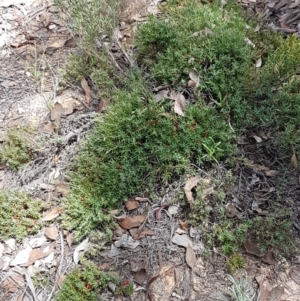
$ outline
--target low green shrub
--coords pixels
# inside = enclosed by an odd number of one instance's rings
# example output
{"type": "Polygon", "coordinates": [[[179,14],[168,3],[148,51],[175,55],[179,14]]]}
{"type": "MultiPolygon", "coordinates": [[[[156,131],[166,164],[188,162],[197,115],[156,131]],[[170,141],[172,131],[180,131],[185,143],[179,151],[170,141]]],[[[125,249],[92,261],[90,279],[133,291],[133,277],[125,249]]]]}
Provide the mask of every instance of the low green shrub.
{"type": "Polygon", "coordinates": [[[39,222],[41,207],[42,209],[42,201],[38,199],[32,199],[29,195],[24,192],[10,191],[6,191],[4,192],[0,191],[0,240],[11,238],[15,238],[20,240],[28,235],[37,233],[41,226],[39,222]]]}
{"type": "Polygon", "coordinates": [[[108,282],[117,283],[117,279],[113,276],[111,274],[102,272],[95,264],[86,262],[82,268],[76,268],[69,274],[65,280],[61,289],[55,297],[55,301],[95,301],[100,300],[98,296],[103,290],[107,289],[108,282]]]}
{"type": "Polygon", "coordinates": [[[74,185],[73,194],[67,202],[66,220],[75,227],[74,220],[74,207],[77,207],[76,222],[85,235],[89,227],[98,220],[103,221],[108,218],[100,212],[118,205],[123,199],[135,194],[148,191],[156,183],[169,180],[175,175],[184,172],[191,162],[198,164],[207,161],[212,161],[230,157],[234,149],[230,142],[232,135],[226,122],[217,114],[215,110],[200,103],[187,106],[184,117],[175,115],[172,110],[173,102],[168,100],[155,103],[152,97],[138,80],[130,82],[132,91],[119,91],[115,104],[109,108],[104,121],[97,120],[94,131],[81,150],[75,167],[73,181],[74,185]]]}
{"type": "Polygon", "coordinates": [[[13,128],[8,130],[6,139],[5,139],[3,147],[0,148],[0,162],[6,163],[8,167],[14,170],[19,170],[22,166],[30,161],[32,154],[32,144],[30,140],[30,134],[28,129],[24,127],[19,128],[13,128]]]}

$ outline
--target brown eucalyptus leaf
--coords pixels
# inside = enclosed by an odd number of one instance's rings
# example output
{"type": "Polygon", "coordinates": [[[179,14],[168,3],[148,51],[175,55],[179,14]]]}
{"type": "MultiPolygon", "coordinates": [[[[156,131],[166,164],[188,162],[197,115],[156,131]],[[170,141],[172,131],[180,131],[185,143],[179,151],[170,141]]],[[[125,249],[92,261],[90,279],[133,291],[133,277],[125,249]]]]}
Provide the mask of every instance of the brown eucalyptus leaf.
{"type": "Polygon", "coordinates": [[[291,158],[291,163],[293,168],[297,169],[298,164],[297,163],[297,158],[295,153],[294,152],[291,158]]]}
{"type": "Polygon", "coordinates": [[[54,121],[58,119],[63,115],[64,115],[64,110],[63,106],[59,103],[55,103],[54,107],[51,111],[50,113],[50,117],[51,121],[54,121]]]}
{"type": "Polygon", "coordinates": [[[189,245],[186,249],[186,262],[192,270],[193,270],[196,264],[196,256],[194,251],[189,245]]]}
{"type": "Polygon", "coordinates": [[[23,120],[23,117],[17,117],[19,118],[15,118],[11,120],[7,123],[7,127],[9,128],[18,126],[19,125],[20,125],[23,120]]]}
{"type": "Polygon", "coordinates": [[[23,266],[28,266],[32,264],[36,261],[40,259],[44,258],[51,254],[54,248],[55,244],[55,242],[51,244],[48,250],[49,251],[44,251],[41,249],[33,249],[30,253],[28,262],[23,266]]]}
{"type": "Polygon", "coordinates": [[[102,98],[99,103],[98,108],[98,112],[100,113],[106,110],[106,107],[109,105],[110,101],[108,99],[102,98]]]}
{"type": "Polygon", "coordinates": [[[56,191],[62,194],[63,197],[67,196],[69,192],[70,188],[70,185],[67,183],[62,182],[58,184],[57,184],[55,188],[56,191]]]}
{"type": "Polygon", "coordinates": [[[273,170],[267,170],[269,171],[265,171],[266,176],[270,177],[274,177],[277,173],[277,171],[273,170]]]}
{"type": "Polygon", "coordinates": [[[90,106],[92,98],[91,95],[91,91],[89,86],[88,85],[87,80],[83,77],[81,81],[81,85],[84,91],[85,91],[86,97],[86,103],[89,107],[90,106]]]}
{"type": "Polygon", "coordinates": [[[125,206],[128,211],[131,211],[139,207],[139,202],[134,200],[129,200],[125,202],[125,206]]]}
{"type": "Polygon", "coordinates": [[[70,48],[78,46],[77,45],[78,38],[74,37],[71,38],[65,41],[64,46],[66,47],[70,47],[70,48]]]}
{"type": "Polygon", "coordinates": [[[144,222],[145,218],[145,216],[143,215],[135,215],[137,216],[129,217],[116,217],[117,221],[121,227],[128,230],[132,228],[138,227],[144,222]]]}
{"type": "Polygon", "coordinates": [[[138,271],[134,274],[134,282],[135,282],[140,285],[142,286],[145,285],[145,284],[147,280],[147,276],[146,269],[142,269],[138,271]]]}
{"type": "Polygon", "coordinates": [[[179,220],[179,222],[182,228],[187,231],[188,230],[189,230],[188,224],[185,222],[181,220],[179,220]]]}
{"type": "Polygon", "coordinates": [[[66,278],[66,275],[62,274],[60,274],[57,282],[58,287],[61,288],[66,278]]]}
{"type": "Polygon", "coordinates": [[[186,102],[185,98],[181,93],[180,96],[175,100],[174,105],[174,112],[179,115],[181,116],[185,116],[184,110],[185,111],[186,102]]]}
{"type": "Polygon", "coordinates": [[[63,208],[61,207],[56,207],[54,208],[41,219],[41,221],[50,221],[54,219],[60,215],[63,210],[63,208]]]}
{"type": "Polygon", "coordinates": [[[184,191],[188,202],[189,202],[191,205],[194,200],[194,198],[192,194],[192,189],[198,184],[200,179],[197,177],[193,177],[188,179],[184,187],[184,191]]]}
{"type": "Polygon", "coordinates": [[[66,239],[69,249],[71,247],[72,243],[72,233],[68,232],[66,235],[66,239]]]}
{"type": "Polygon", "coordinates": [[[54,227],[49,227],[45,228],[45,233],[44,231],[45,236],[52,240],[56,240],[58,237],[58,231],[57,227],[53,226],[54,227]]]}

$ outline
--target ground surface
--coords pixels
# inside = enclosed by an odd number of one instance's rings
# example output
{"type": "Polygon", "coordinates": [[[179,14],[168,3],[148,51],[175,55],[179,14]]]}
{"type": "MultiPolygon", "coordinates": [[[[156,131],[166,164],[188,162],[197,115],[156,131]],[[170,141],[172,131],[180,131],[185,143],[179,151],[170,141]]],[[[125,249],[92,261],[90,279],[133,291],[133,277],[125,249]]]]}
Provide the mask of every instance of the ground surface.
{"type": "MultiPolygon", "coordinates": [[[[66,66],[68,54],[76,48],[76,40],[72,37],[65,21],[58,16],[58,10],[51,1],[44,0],[37,1],[5,0],[0,3],[1,24],[0,47],[1,54],[0,61],[1,70],[0,83],[0,143],[4,139],[8,129],[22,125],[30,126],[35,134],[35,143],[39,146],[31,162],[18,172],[13,172],[4,166],[0,166],[0,187],[4,190],[14,188],[29,191],[33,197],[39,197],[49,205],[50,223],[38,235],[24,239],[23,243],[15,243],[14,238],[0,243],[0,300],[51,300],[61,284],[65,276],[78,262],[78,247],[71,244],[71,234],[60,229],[54,218],[59,210],[62,188],[67,190],[67,186],[64,182],[67,168],[71,163],[81,141],[92,127],[93,108],[98,108],[99,100],[93,98],[90,108],[86,105],[84,89],[66,84],[62,90],[59,84],[66,66]],[[31,248],[42,250],[43,254],[28,264],[31,248]],[[53,106],[56,102],[62,106],[53,106]],[[65,108],[62,114],[61,107],[65,108]]],[[[114,269],[122,279],[133,279],[136,290],[129,300],[146,300],[146,291],[153,300],[207,300],[220,290],[228,291],[230,284],[224,256],[215,251],[210,257],[205,256],[200,234],[195,228],[186,229],[177,217],[176,205],[165,210],[164,204],[175,199],[184,186],[184,178],[160,189],[155,200],[138,200],[140,205],[129,214],[124,207],[124,214],[131,216],[142,215],[146,216],[137,233],[132,230],[126,231],[121,228],[116,229],[113,243],[94,255],[87,255],[104,269],[114,269]],[[192,253],[188,253],[187,249],[193,249],[192,253]],[[138,236],[144,236],[134,240],[138,236]]],[[[265,263],[259,258],[245,252],[246,266],[235,275],[249,279],[249,286],[256,292],[259,286],[278,287],[282,295],[280,299],[273,295],[272,300],[300,301],[300,272],[296,265],[300,263],[300,257],[282,258],[265,263]]],[[[240,3],[253,13],[265,16],[269,27],[287,33],[300,33],[299,3],[294,1],[267,2],[245,1],[240,3]]],[[[276,186],[276,178],[270,179],[264,176],[265,182],[261,181],[253,170],[239,170],[241,176],[236,193],[244,195],[246,200],[254,197],[246,190],[251,185],[257,185],[257,192],[276,186]]],[[[279,169],[281,160],[273,162],[277,155],[273,153],[268,154],[262,153],[252,137],[245,137],[241,147],[246,155],[257,164],[279,169]]],[[[139,22],[145,20],[145,11],[157,12],[154,6],[146,1],[135,4],[124,0],[122,17],[125,24],[133,19],[139,22]]],[[[298,174],[288,174],[290,190],[285,197],[293,199],[295,212],[300,205],[298,174]]],[[[82,250],[93,244],[92,239],[79,245],[82,250]]],[[[112,292],[107,292],[100,298],[112,300],[112,292]]],[[[295,218],[295,237],[300,228],[295,218]]],[[[206,176],[200,170],[198,176],[206,176]]],[[[222,166],[218,167],[222,176],[222,166]]]]}

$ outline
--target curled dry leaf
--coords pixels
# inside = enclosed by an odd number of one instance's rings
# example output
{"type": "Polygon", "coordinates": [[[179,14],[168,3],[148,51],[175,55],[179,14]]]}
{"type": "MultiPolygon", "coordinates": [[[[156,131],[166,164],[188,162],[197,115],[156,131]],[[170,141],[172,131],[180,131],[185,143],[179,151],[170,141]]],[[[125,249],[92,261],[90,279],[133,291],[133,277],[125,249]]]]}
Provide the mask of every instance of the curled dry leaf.
{"type": "Polygon", "coordinates": [[[41,219],[41,221],[50,221],[56,218],[60,215],[63,210],[63,208],[61,207],[56,207],[54,208],[41,219]]]}
{"type": "Polygon", "coordinates": [[[125,206],[128,211],[131,211],[139,207],[139,202],[134,200],[129,200],[125,202],[125,206]]]}
{"type": "Polygon", "coordinates": [[[64,115],[64,108],[61,104],[57,102],[57,103],[54,104],[54,108],[52,109],[50,113],[50,117],[51,121],[54,121],[58,119],[63,115],[64,115]]]}
{"type": "Polygon", "coordinates": [[[187,231],[189,228],[188,224],[185,222],[181,220],[179,220],[179,222],[182,228],[187,231]]]}
{"type": "Polygon", "coordinates": [[[194,87],[197,88],[199,87],[200,83],[200,77],[195,73],[197,72],[191,71],[190,70],[189,75],[190,79],[195,83],[194,87]]]}
{"type": "Polygon", "coordinates": [[[45,251],[41,249],[33,249],[30,253],[29,258],[27,262],[24,266],[28,267],[29,266],[33,264],[34,262],[38,260],[46,257],[51,254],[54,248],[55,244],[55,242],[53,242],[49,247],[47,251],[45,251]]]}
{"type": "Polygon", "coordinates": [[[69,249],[71,247],[72,243],[72,233],[68,232],[66,235],[66,239],[69,249]]]}
{"type": "Polygon", "coordinates": [[[168,96],[168,90],[166,89],[162,90],[161,90],[156,94],[155,95],[155,101],[158,102],[159,102],[163,99],[167,98],[168,96]]]}
{"type": "Polygon", "coordinates": [[[121,227],[128,230],[132,228],[138,227],[144,222],[145,218],[145,216],[143,215],[135,215],[137,216],[129,217],[116,217],[117,221],[121,227]]]}
{"type": "Polygon", "coordinates": [[[262,138],[256,135],[253,135],[253,137],[257,143],[261,143],[263,141],[262,138]]]}
{"type": "Polygon", "coordinates": [[[294,152],[291,158],[291,164],[293,168],[297,169],[298,164],[297,163],[297,158],[295,153],[294,152]]]}
{"type": "Polygon", "coordinates": [[[164,208],[168,207],[168,205],[164,205],[160,206],[156,212],[156,220],[159,220],[161,217],[161,213],[164,208]]]}
{"type": "Polygon", "coordinates": [[[45,236],[52,240],[56,240],[58,236],[58,231],[57,227],[53,226],[55,227],[49,227],[45,228],[45,233],[44,231],[45,236]]]}
{"type": "Polygon", "coordinates": [[[174,105],[174,112],[179,115],[181,116],[185,116],[184,110],[185,111],[186,102],[185,97],[181,94],[177,94],[179,95],[177,99],[175,100],[174,105]]]}
{"type": "Polygon", "coordinates": [[[109,104],[110,103],[108,99],[102,98],[99,103],[98,108],[98,112],[100,113],[106,110],[106,108],[109,104]]]}
{"type": "Polygon", "coordinates": [[[80,253],[80,252],[84,251],[88,248],[89,244],[89,238],[86,239],[79,244],[75,249],[73,255],[73,259],[75,264],[78,264],[80,259],[79,257],[80,253]]]}
{"type": "Polygon", "coordinates": [[[186,262],[192,270],[193,270],[196,264],[196,256],[194,250],[189,245],[186,249],[186,262]]]}
{"type": "Polygon", "coordinates": [[[260,68],[262,65],[262,60],[260,57],[256,62],[255,66],[256,68],[260,68]]]}
{"type": "Polygon", "coordinates": [[[81,83],[81,85],[84,91],[85,91],[86,97],[86,102],[88,106],[90,106],[92,98],[91,95],[91,91],[85,78],[82,78],[81,83]]]}
{"type": "Polygon", "coordinates": [[[150,202],[150,199],[149,198],[135,197],[135,200],[139,202],[150,202]]]}
{"type": "Polygon", "coordinates": [[[200,179],[197,177],[193,177],[189,179],[188,179],[184,187],[184,191],[188,202],[191,204],[194,200],[192,193],[192,189],[197,185],[200,179]]]}
{"type": "Polygon", "coordinates": [[[273,170],[267,170],[269,171],[265,171],[266,176],[270,177],[274,177],[277,173],[277,171],[273,170]]]}
{"type": "Polygon", "coordinates": [[[67,47],[71,47],[69,48],[73,47],[76,47],[77,45],[78,38],[77,37],[73,37],[65,41],[64,46],[67,47]]]}

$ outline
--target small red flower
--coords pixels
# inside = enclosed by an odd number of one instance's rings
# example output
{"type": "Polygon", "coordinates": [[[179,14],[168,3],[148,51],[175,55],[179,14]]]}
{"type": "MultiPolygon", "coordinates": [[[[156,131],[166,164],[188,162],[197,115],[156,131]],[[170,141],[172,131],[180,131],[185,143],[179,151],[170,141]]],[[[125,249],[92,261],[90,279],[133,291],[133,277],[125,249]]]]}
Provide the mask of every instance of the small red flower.
{"type": "Polygon", "coordinates": [[[91,284],[87,284],[86,287],[88,290],[89,291],[93,289],[92,285],[91,284]]]}
{"type": "Polygon", "coordinates": [[[130,284],[130,280],[128,279],[126,279],[124,283],[125,286],[128,286],[130,284]]]}

